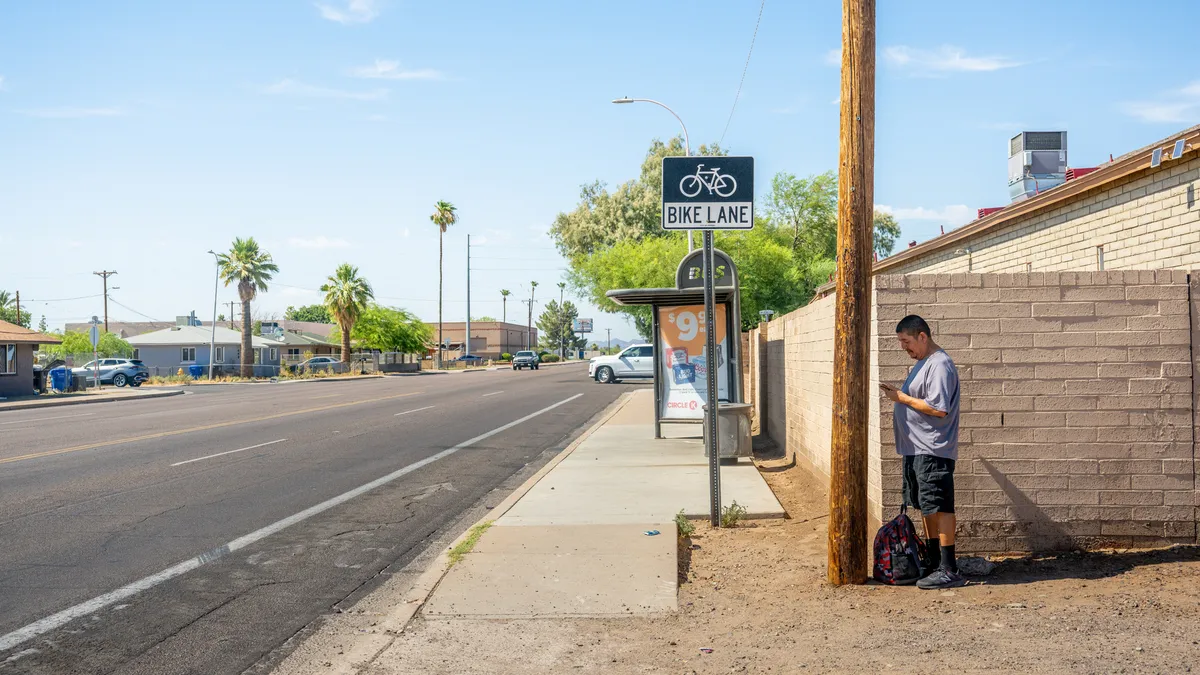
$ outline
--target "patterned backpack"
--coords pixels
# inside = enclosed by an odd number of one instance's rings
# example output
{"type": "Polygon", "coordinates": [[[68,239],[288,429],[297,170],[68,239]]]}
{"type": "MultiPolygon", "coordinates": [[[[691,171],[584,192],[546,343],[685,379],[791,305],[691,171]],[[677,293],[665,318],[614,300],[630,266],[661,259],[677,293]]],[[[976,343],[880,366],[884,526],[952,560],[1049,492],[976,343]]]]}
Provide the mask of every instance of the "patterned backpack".
{"type": "Polygon", "coordinates": [[[902,506],[899,515],[881,527],[873,541],[874,561],[873,576],[878,582],[891,585],[906,585],[914,583],[923,576],[922,561],[926,559],[926,544],[918,535],[914,524],[906,514],[906,506],[902,506]]]}

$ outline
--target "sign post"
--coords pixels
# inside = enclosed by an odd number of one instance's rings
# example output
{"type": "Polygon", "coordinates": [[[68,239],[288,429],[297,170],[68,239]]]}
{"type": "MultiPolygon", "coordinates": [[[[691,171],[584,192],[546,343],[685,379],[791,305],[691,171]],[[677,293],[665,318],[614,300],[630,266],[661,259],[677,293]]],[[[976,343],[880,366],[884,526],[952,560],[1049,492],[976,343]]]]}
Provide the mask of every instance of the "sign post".
{"type": "Polygon", "coordinates": [[[90,322],[91,326],[89,330],[89,339],[93,349],[93,364],[95,375],[95,380],[97,388],[101,388],[99,368],[99,362],[97,350],[100,337],[99,328],[100,321],[97,316],[93,316],[90,322]]]}
{"type": "Polygon", "coordinates": [[[720,460],[718,442],[719,403],[718,394],[718,358],[714,283],[717,273],[714,257],[714,229],[730,229],[747,230],[753,228],[754,161],[752,157],[665,157],[663,161],[663,227],[667,230],[703,229],[703,280],[705,339],[704,361],[707,372],[707,404],[704,418],[706,446],[709,462],[710,498],[710,524],[719,528],[722,503],[720,493],[720,460]]]}

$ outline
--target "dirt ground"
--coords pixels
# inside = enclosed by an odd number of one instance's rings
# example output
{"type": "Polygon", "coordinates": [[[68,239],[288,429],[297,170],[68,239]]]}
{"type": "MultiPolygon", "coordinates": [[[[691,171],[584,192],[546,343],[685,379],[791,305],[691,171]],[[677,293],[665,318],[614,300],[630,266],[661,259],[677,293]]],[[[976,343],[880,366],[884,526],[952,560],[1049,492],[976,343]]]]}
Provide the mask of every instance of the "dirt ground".
{"type": "Polygon", "coordinates": [[[714,530],[701,523],[681,558],[680,612],[651,618],[463,621],[426,621],[419,616],[368,673],[597,673],[860,672],[1183,673],[1200,667],[1200,550],[1192,547],[1153,551],[1077,554],[1002,561],[994,573],[950,592],[872,585],[836,588],[825,584],[826,492],[801,469],[767,461],[760,467],[791,518],[785,520],[746,522],[733,529],[714,530]]]}

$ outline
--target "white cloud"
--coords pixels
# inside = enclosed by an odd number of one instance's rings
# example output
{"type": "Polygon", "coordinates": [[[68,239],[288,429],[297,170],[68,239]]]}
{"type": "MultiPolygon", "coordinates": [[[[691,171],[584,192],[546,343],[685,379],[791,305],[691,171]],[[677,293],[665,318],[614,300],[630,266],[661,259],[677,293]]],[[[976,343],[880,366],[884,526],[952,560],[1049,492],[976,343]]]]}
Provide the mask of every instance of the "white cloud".
{"type": "Polygon", "coordinates": [[[95,117],[108,117],[125,116],[125,111],[119,108],[90,108],[68,107],[32,109],[17,111],[27,116],[46,119],[75,119],[95,117]]]}
{"type": "Polygon", "coordinates": [[[288,245],[294,248],[313,249],[347,248],[351,245],[347,240],[340,238],[329,238],[323,235],[319,235],[311,238],[305,238],[293,237],[288,239],[288,245]]]}
{"type": "Polygon", "coordinates": [[[368,91],[353,91],[315,86],[291,78],[287,78],[264,88],[262,93],[272,95],[283,95],[318,98],[370,101],[386,98],[388,92],[385,88],[368,91]]]}
{"type": "Polygon", "coordinates": [[[444,79],[444,75],[439,71],[432,69],[414,69],[410,70],[402,69],[399,61],[377,59],[372,65],[355,68],[349,72],[352,77],[368,79],[409,80],[437,80],[444,79]]]}
{"type": "Polygon", "coordinates": [[[944,46],[929,50],[898,45],[884,48],[884,58],[889,64],[899,69],[906,70],[915,75],[942,75],[958,72],[989,72],[1020,66],[1024,64],[1006,56],[967,56],[962,48],[951,46],[944,46]]]}
{"type": "Polygon", "coordinates": [[[839,48],[832,49],[825,53],[823,57],[823,62],[827,65],[840,67],[842,58],[842,47],[837,47],[839,48]]]}
{"type": "Polygon", "coordinates": [[[920,221],[935,221],[953,227],[958,227],[975,219],[976,212],[963,204],[949,205],[939,208],[911,207],[894,207],[876,203],[875,208],[879,210],[892,215],[899,221],[915,220],[920,221]]]}
{"type": "Polygon", "coordinates": [[[1153,123],[1193,123],[1200,117],[1200,79],[1190,83],[1179,89],[1168,92],[1157,100],[1125,102],[1121,107],[1125,113],[1142,121],[1153,123]]]}
{"type": "Polygon", "coordinates": [[[323,18],[332,21],[345,25],[369,23],[379,16],[382,3],[378,0],[340,0],[333,3],[314,3],[323,18]]]}

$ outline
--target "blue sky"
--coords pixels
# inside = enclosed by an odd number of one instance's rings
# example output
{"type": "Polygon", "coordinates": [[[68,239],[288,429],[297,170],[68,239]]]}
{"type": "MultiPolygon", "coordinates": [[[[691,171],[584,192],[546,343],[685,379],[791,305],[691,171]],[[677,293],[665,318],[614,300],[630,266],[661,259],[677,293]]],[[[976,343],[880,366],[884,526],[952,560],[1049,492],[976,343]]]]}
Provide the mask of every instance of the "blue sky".
{"type": "MultiPolygon", "coordinates": [[[[115,269],[112,317],[169,319],[190,310],[210,316],[213,266],[205,250],[226,248],[234,236],[255,236],[283,268],[259,305],[265,312],[314,301],[323,278],[344,260],[360,266],[382,300],[436,319],[437,234],[427,217],[438,198],[455,202],[462,218],[446,237],[446,318],[464,317],[466,234],[475,238],[472,315],[501,315],[500,287],[527,298],[529,281],[539,281],[539,299],[554,293],[564,267],[545,232],[557,212],[574,207],[580,185],[598,178],[614,185],[635,176],[650,139],[677,134],[676,121],[650,105],[614,106],[608,101],[624,95],[662,99],[684,117],[695,145],[722,139],[759,9],[758,1],[418,2],[411,0],[281,0],[182,2],[5,0],[0,5],[0,232],[4,245],[0,288],[20,290],[28,308],[54,326],[101,312],[99,297],[100,285],[92,270],[115,269]]],[[[1066,129],[1072,166],[1092,166],[1200,121],[1200,48],[1173,28],[1195,11],[1188,3],[1058,2],[1019,11],[1003,3],[879,2],[875,201],[898,215],[906,243],[967,222],[978,207],[1005,205],[1007,138],[1019,130],[1066,129]]],[[[756,156],[759,186],[780,170],[805,175],[836,167],[841,3],[767,0],[745,83],[723,143],[734,153],[756,156]]],[[[615,338],[635,335],[624,320],[584,307],[615,338]]],[[[524,307],[510,301],[509,318],[524,317],[524,307]]],[[[221,302],[236,298],[235,290],[221,288],[221,302]]]]}

